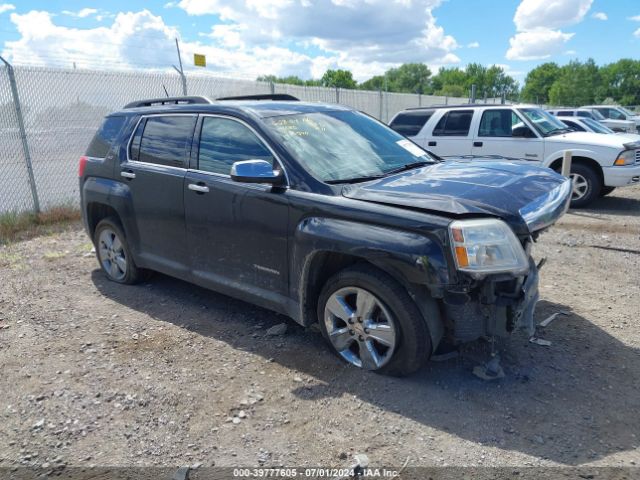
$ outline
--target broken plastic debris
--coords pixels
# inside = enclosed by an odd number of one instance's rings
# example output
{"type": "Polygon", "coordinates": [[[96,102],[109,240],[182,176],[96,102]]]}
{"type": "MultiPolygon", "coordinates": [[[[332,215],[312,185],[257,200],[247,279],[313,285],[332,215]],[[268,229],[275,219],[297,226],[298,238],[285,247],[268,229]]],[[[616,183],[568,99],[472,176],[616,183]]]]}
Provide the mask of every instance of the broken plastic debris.
{"type": "Polygon", "coordinates": [[[529,338],[529,342],[532,343],[542,346],[549,346],[553,343],[551,341],[540,338],[533,336],[529,338]]]}
{"type": "Polygon", "coordinates": [[[567,312],[561,311],[553,314],[548,317],[542,321],[538,324],[539,326],[544,327],[548,326],[554,319],[560,315],[564,315],[567,316],[568,314],[567,312]]]}

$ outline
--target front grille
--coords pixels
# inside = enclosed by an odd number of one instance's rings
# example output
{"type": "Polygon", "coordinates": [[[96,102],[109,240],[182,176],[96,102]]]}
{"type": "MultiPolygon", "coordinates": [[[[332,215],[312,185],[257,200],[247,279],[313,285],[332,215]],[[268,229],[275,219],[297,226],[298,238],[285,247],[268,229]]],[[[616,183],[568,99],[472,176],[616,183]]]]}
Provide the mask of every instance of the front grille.
{"type": "Polygon", "coordinates": [[[637,149],[635,152],[635,164],[640,164],[640,149],[637,149]]]}

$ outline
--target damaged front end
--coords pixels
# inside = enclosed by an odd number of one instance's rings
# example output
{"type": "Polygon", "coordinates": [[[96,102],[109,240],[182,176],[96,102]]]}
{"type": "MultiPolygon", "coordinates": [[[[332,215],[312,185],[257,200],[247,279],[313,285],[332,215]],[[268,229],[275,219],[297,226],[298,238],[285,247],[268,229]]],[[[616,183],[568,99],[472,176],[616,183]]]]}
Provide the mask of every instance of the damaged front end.
{"type": "Polygon", "coordinates": [[[527,236],[518,238],[510,227],[500,219],[478,219],[454,221],[450,226],[451,249],[458,273],[458,284],[450,286],[444,293],[444,310],[449,339],[455,343],[471,341],[481,337],[504,336],[516,330],[525,330],[530,337],[535,332],[534,311],[539,298],[538,285],[540,264],[536,265],[531,255],[531,245],[540,233],[551,225],[567,211],[571,196],[571,182],[568,178],[561,185],[522,208],[520,213],[530,232],[527,236]]]}

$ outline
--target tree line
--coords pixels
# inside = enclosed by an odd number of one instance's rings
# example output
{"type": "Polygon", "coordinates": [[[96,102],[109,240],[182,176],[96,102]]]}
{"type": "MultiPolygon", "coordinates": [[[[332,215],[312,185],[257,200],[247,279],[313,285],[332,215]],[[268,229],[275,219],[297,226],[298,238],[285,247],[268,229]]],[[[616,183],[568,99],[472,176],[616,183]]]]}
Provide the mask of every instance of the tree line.
{"type": "Polygon", "coordinates": [[[463,97],[469,97],[472,85],[476,85],[476,99],[495,98],[503,95],[509,100],[554,105],[576,106],[595,103],[612,102],[628,105],[640,105],[640,60],[622,59],[614,63],[597,66],[592,58],[584,62],[575,60],[563,66],[550,62],[539,65],[527,74],[523,87],[500,66],[494,65],[487,67],[478,63],[471,63],[463,69],[456,67],[442,68],[435,74],[423,63],[407,63],[360,83],[353,78],[352,72],[342,69],[328,69],[320,79],[304,80],[297,76],[278,77],[273,75],[261,76],[256,80],[305,86],[318,86],[349,89],[378,90],[391,92],[463,97]]]}

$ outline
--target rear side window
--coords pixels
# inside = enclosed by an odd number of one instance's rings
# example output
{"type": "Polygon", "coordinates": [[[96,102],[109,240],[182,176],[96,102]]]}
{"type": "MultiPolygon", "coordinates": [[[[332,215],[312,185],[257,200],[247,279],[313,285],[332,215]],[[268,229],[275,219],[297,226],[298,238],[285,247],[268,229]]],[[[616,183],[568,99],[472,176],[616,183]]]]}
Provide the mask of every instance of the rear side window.
{"type": "Polygon", "coordinates": [[[578,111],[577,114],[578,117],[581,117],[592,118],[592,114],[590,112],[586,111],[578,111]]]}
{"type": "Polygon", "coordinates": [[[586,131],[586,129],[577,123],[569,120],[563,120],[563,123],[577,131],[586,131]]]}
{"type": "MultiPolygon", "coordinates": [[[[147,118],[141,135],[137,160],[148,163],[185,168],[189,154],[196,121],[196,115],[174,115],[172,116],[153,116],[147,118]]],[[[131,153],[136,154],[135,149],[131,153]]],[[[135,140],[135,133],[132,145],[135,140]]]]}
{"type": "Polygon", "coordinates": [[[427,111],[416,111],[399,113],[392,121],[389,126],[398,133],[405,136],[413,136],[417,135],[429,119],[430,119],[434,112],[432,109],[427,111]]]}
{"type": "Polygon", "coordinates": [[[274,159],[271,153],[259,138],[247,127],[238,121],[217,117],[203,117],[198,156],[198,169],[203,171],[226,175],[229,175],[233,162],[258,159],[273,163],[274,159]]]}
{"type": "Polygon", "coordinates": [[[435,136],[466,136],[468,135],[473,114],[473,110],[454,110],[446,113],[440,120],[434,129],[433,134],[435,136]]]}
{"type": "Polygon", "coordinates": [[[556,116],[567,117],[573,116],[573,112],[571,111],[559,111],[556,116]]]}
{"type": "Polygon", "coordinates": [[[124,124],[126,117],[122,116],[110,116],[105,118],[101,126],[94,136],[87,150],[86,156],[100,158],[105,158],[121,130],[124,124]]]}

